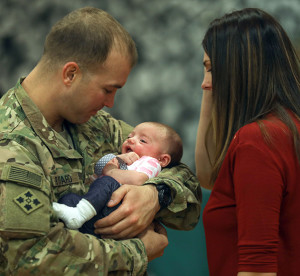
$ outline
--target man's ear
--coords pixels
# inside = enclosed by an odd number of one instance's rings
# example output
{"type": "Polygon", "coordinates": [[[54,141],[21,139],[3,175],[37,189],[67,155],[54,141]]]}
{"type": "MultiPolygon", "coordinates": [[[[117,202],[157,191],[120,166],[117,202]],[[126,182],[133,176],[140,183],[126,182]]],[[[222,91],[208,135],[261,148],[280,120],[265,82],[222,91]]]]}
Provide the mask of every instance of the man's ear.
{"type": "Polygon", "coordinates": [[[160,158],[158,159],[160,164],[162,168],[168,166],[171,161],[171,156],[168,154],[164,154],[160,155],[160,158]]]}
{"type": "Polygon", "coordinates": [[[69,86],[70,85],[72,84],[81,72],[79,67],[77,63],[75,62],[69,62],[65,64],[63,68],[62,75],[64,84],[69,86]]]}

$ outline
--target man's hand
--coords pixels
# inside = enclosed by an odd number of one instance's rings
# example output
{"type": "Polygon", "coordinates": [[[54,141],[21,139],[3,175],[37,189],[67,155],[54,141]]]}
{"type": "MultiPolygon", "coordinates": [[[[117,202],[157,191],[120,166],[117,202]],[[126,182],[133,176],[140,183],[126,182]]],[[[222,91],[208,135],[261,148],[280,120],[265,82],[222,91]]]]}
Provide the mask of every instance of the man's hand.
{"type": "Polygon", "coordinates": [[[154,259],[163,255],[164,251],[164,250],[168,244],[167,232],[165,228],[159,223],[154,221],[149,227],[140,234],[137,237],[141,239],[144,244],[148,258],[148,262],[154,259]]]}
{"type": "Polygon", "coordinates": [[[140,158],[138,154],[134,152],[130,152],[128,153],[117,155],[117,156],[123,160],[127,165],[130,165],[136,161],[140,158]]]}
{"type": "Polygon", "coordinates": [[[100,234],[104,238],[122,239],[126,238],[126,239],[135,237],[150,225],[160,208],[158,201],[158,193],[154,185],[137,186],[133,185],[123,185],[114,192],[108,205],[110,207],[117,205],[123,198],[123,201],[119,208],[106,217],[97,221],[95,224],[95,233],[100,234]]]}

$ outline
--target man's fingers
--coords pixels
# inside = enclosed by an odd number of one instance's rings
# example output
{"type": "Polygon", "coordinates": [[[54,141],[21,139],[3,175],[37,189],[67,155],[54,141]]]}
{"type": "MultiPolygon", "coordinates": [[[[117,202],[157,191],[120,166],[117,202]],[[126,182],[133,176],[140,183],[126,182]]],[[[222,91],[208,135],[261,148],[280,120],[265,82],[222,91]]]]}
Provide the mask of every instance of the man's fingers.
{"type": "MultiPolygon", "coordinates": [[[[110,214],[108,216],[96,221],[94,225],[95,228],[98,229],[111,229],[113,225],[114,225],[119,222],[119,221],[123,219],[123,217],[124,217],[121,209],[119,208],[118,208],[110,214]]],[[[100,233],[101,232],[97,233],[100,234],[100,233]]]]}
{"type": "Polygon", "coordinates": [[[122,185],[121,187],[114,191],[107,205],[109,207],[113,207],[120,203],[123,198],[124,198],[128,191],[128,189],[126,185],[122,185]]]}
{"type": "Polygon", "coordinates": [[[102,238],[121,239],[126,237],[127,238],[132,238],[137,236],[138,232],[141,232],[138,230],[134,230],[130,227],[128,227],[128,222],[125,220],[123,220],[111,227],[101,228],[95,229],[95,233],[98,234],[100,234],[102,238]]]}
{"type": "Polygon", "coordinates": [[[156,221],[152,224],[154,224],[154,231],[160,234],[167,236],[167,232],[165,228],[164,229],[164,225],[163,227],[159,222],[156,221]]]}
{"type": "MultiPolygon", "coordinates": [[[[106,237],[118,239],[123,238],[130,238],[134,237],[148,227],[154,219],[158,203],[157,202],[157,196],[155,196],[156,189],[148,186],[152,186],[150,185],[144,186],[122,185],[119,189],[114,192],[111,198],[113,202],[107,206],[112,206],[123,200],[119,208],[106,217],[100,220],[95,223],[95,233],[106,237]]],[[[159,231],[165,231],[161,230],[160,226],[157,226],[159,231]]],[[[154,225],[151,230],[154,231],[154,225]]]]}

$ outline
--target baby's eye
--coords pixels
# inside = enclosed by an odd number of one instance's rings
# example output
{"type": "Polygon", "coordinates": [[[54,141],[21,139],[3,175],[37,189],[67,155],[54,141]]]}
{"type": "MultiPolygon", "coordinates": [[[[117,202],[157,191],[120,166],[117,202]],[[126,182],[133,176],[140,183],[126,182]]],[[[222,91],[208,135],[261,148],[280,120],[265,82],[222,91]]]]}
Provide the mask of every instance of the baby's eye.
{"type": "Polygon", "coordinates": [[[143,143],[147,143],[144,139],[140,139],[141,142],[143,143]]]}

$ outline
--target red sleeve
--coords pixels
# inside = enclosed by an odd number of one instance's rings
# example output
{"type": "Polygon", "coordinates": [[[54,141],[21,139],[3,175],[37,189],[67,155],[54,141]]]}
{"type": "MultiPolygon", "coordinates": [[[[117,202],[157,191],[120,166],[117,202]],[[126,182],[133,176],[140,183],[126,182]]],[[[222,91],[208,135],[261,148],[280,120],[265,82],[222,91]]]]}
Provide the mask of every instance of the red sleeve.
{"type": "Polygon", "coordinates": [[[254,138],[254,140],[247,143],[238,143],[234,151],[234,159],[239,161],[234,163],[233,179],[236,201],[236,212],[238,224],[238,254],[239,258],[238,263],[238,271],[267,272],[277,272],[277,256],[279,240],[279,218],[284,184],[280,167],[280,161],[276,160],[276,156],[264,142],[262,136],[254,138]]]}

